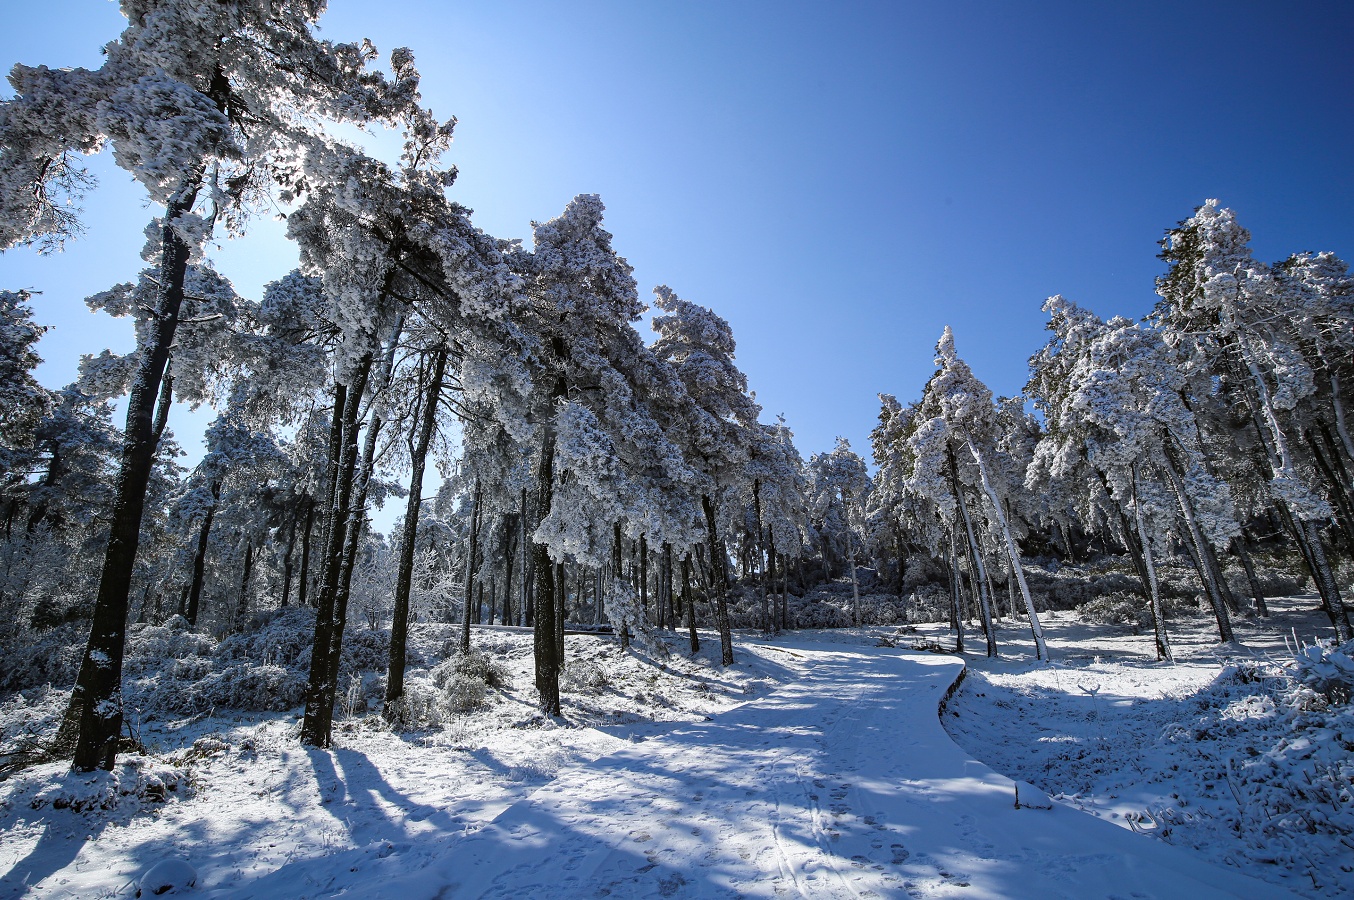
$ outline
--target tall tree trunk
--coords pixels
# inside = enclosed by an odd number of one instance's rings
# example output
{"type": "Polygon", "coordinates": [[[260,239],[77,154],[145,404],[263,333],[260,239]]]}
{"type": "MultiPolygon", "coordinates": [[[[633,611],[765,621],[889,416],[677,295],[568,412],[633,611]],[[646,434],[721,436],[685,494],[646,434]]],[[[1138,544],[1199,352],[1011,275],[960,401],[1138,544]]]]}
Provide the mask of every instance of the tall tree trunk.
{"type": "Polygon", "coordinates": [[[860,597],[854,553],[854,544],[849,512],[849,497],[845,497],[844,504],[847,508],[845,517],[847,522],[846,533],[846,541],[848,561],[852,590],[852,600],[851,621],[853,625],[860,625],[860,597]]]}
{"type": "Polygon", "coordinates": [[[419,411],[417,438],[411,450],[411,475],[406,510],[402,527],[395,589],[383,715],[387,721],[395,722],[400,719],[404,687],[412,581],[415,561],[418,524],[421,508],[421,494],[427,458],[436,424],[436,415],[446,368],[448,349],[444,343],[434,351],[430,378],[419,411]]]}
{"type": "Polygon", "coordinates": [[[1254,600],[1257,615],[1266,619],[1269,615],[1265,596],[1255,572],[1252,560],[1247,545],[1247,539],[1243,528],[1242,533],[1237,535],[1233,540],[1234,551],[1241,562],[1254,600]]]}
{"type": "MultiPolygon", "coordinates": [[[[617,584],[623,581],[622,576],[622,562],[623,558],[621,525],[618,521],[613,524],[613,546],[611,594],[608,595],[613,597],[617,584]]],[[[630,645],[630,636],[626,621],[622,619],[611,623],[616,632],[622,650],[627,650],[630,645]]]]}
{"type": "Polygon", "coordinates": [[[1049,656],[1042,629],[1023,571],[1023,564],[1000,499],[990,481],[985,462],[977,449],[970,443],[969,448],[977,466],[983,487],[991,502],[1005,541],[1012,568],[1025,605],[1036,647],[1037,659],[1047,660],[1049,656]]]}
{"type": "Polygon", "coordinates": [[[731,631],[726,595],[727,581],[727,555],[720,544],[717,536],[715,510],[711,498],[705,495],[702,499],[707,525],[711,571],[715,605],[715,618],[720,637],[722,666],[734,665],[731,631]]]}
{"type": "Polygon", "coordinates": [[[200,606],[200,600],[205,574],[205,560],[209,542],[209,536],[220,495],[221,482],[215,479],[211,485],[212,502],[206,509],[199,533],[194,555],[185,616],[190,626],[196,629],[200,606]]]}
{"type": "Polygon", "coordinates": [[[638,575],[639,581],[639,591],[641,614],[647,622],[648,614],[648,548],[646,535],[641,534],[639,540],[639,571],[638,575]]]}
{"type": "Polygon", "coordinates": [[[1156,651],[1158,660],[1173,660],[1165,625],[1164,614],[1149,536],[1144,524],[1144,518],[1138,496],[1138,486],[1137,467],[1135,463],[1131,468],[1134,513],[1136,528],[1140,546],[1148,591],[1148,598],[1154,633],[1156,651]]]}
{"type": "Polygon", "coordinates": [[[771,607],[766,614],[769,628],[772,633],[778,634],[780,630],[779,626],[778,605],[775,592],[776,562],[776,551],[773,538],[768,538],[768,545],[765,552],[767,564],[767,570],[764,578],[763,605],[764,611],[768,608],[766,596],[769,591],[771,607]]]}
{"type": "Polygon", "coordinates": [[[565,626],[569,601],[567,571],[564,563],[558,563],[555,580],[557,588],[557,601],[555,605],[555,624],[554,633],[557,670],[562,671],[566,663],[565,650],[565,626]]]}
{"type": "Polygon", "coordinates": [[[519,610],[520,620],[518,624],[525,627],[529,620],[530,593],[532,577],[529,557],[531,548],[528,539],[528,495],[527,490],[524,486],[520,491],[521,512],[519,526],[519,541],[521,556],[521,577],[519,610]]]}
{"type": "Polygon", "coordinates": [[[1354,634],[1335,579],[1325,553],[1318,525],[1314,521],[1304,520],[1300,523],[1306,535],[1313,564],[1314,573],[1322,598],[1332,598],[1323,604],[1336,634],[1337,643],[1343,644],[1354,638],[1354,634]]]}
{"type": "MultiPolygon", "coordinates": [[[[543,711],[551,715],[559,715],[561,711],[559,692],[559,660],[556,653],[555,626],[555,589],[552,564],[547,546],[543,543],[532,543],[535,584],[533,599],[535,682],[543,711]]],[[[556,438],[553,422],[549,421],[542,427],[542,443],[536,476],[538,491],[536,515],[542,521],[549,516],[553,497],[553,469],[556,438]]],[[[558,379],[551,395],[557,398],[565,395],[564,379],[558,379]]]]}
{"type": "Polygon", "coordinates": [[[950,594],[950,625],[955,634],[955,651],[962,654],[964,649],[963,616],[961,594],[959,561],[956,528],[952,526],[946,529],[949,534],[949,563],[948,567],[950,594]]]}
{"type": "Polygon", "coordinates": [[[289,605],[294,573],[294,553],[300,515],[300,511],[296,508],[288,519],[287,539],[283,556],[283,587],[280,602],[280,606],[284,608],[289,605]]]}
{"type": "Polygon", "coordinates": [[[949,452],[949,481],[959,507],[959,512],[964,521],[964,532],[968,537],[968,553],[969,571],[974,572],[975,592],[978,596],[978,606],[983,625],[983,636],[987,643],[987,655],[993,658],[997,655],[997,629],[992,628],[991,597],[988,593],[987,568],[983,563],[983,551],[978,546],[978,538],[974,534],[974,523],[968,513],[968,503],[964,498],[964,490],[959,481],[959,467],[955,462],[955,452],[952,448],[949,452]]]}
{"type": "Polygon", "coordinates": [[[369,350],[361,356],[354,372],[350,377],[351,385],[337,384],[335,388],[335,407],[341,411],[335,421],[338,436],[331,434],[330,446],[339,448],[338,456],[329,459],[333,474],[332,507],[327,514],[329,524],[325,538],[318,589],[316,621],[304,716],[300,737],[303,744],[326,749],[330,743],[337,674],[330,672],[330,649],[334,631],[344,624],[336,615],[336,602],[343,563],[343,552],[358,456],[358,431],[360,406],[375,355],[369,350]]]}
{"type": "Polygon", "coordinates": [[[1225,643],[1232,642],[1234,638],[1226,606],[1215,580],[1215,576],[1203,551],[1205,539],[1195,517],[1192,503],[1186,492],[1182,478],[1168,450],[1162,457],[1163,467],[1167,474],[1186,522],[1192,554],[1215,613],[1219,630],[1220,640],[1225,643]]]}
{"type": "Polygon", "coordinates": [[[1347,554],[1354,559],[1354,507],[1351,503],[1351,496],[1331,461],[1327,459],[1325,454],[1315,437],[1313,430],[1309,429],[1305,434],[1311,455],[1328,486],[1328,499],[1334,507],[1334,519],[1343,538],[1347,554]]]}
{"type": "Polygon", "coordinates": [[[482,489],[478,476],[475,481],[472,498],[473,507],[471,517],[468,554],[466,564],[462,625],[460,637],[460,652],[468,655],[470,648],[470,627],[472,620],[472,613],[471,609],[475,584],[482,505],[482,489]]]}
{"type": "Polygon", "coordinates": [[[948,452],[949,458],[951,483],[963,521],[967,538],[968,551],[973,579],[978,596],[981,618],[986,644],[986,654],[990,659],[998,656],[995,631],[992,620],[986,571],[957,472],[957,467],[952,448],[948,452]]]}
{"type": "Polygon", "coordinates": [[[253,566],[254,548],[251,536],[246,536],[242,578],[234,618],[233,629],[237,631],[242,629],[249,605],[249,589],[253,566]]]}
{"type": "Polygon", "coordinates": [[[154,314],[147,321],[137,369],[130,391],[120,470],[115,483],[110,528],[88,641],[63,725],[64,736],[76,731],[72,770],[79,772],[113,768],[123,723],[121,680],[130,590],[146,496],[157,448],[154,421],[157,400],[179,319],[190,249],[176,229],[180,216],[190,213],[196,200],[198,177],[192,175],[167,205],[161,225],[160,281],[154,314]]]}
{"type": "Polygon", "coordinates": [[[685,611],[686,622],[689,635],[689,644],[691,653],[696,654],[699,650],[699,641],[695,623],[694,604],[691,581],[691,555],[688,551],[683,557],[681,563],[682,591],[682,600],[685,611]]]}
{"type": "Polygon", "coordinates": [[[307,606],[310,575],[311,538],[314,520],[315,504],[314,498],[307,495],[304,500],[305,508],[305,525],[302,535],[302,551],[300,569],[298,577],[298,605],[303,607],[307,606]]]}

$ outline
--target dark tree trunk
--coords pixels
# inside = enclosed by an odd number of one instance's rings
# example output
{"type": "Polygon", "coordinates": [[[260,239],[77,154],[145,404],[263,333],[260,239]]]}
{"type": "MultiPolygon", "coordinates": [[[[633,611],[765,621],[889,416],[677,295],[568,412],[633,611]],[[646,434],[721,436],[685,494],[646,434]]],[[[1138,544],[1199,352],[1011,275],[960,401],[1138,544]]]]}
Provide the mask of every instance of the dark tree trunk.
{"type": "MultiPolygon", "coordinates": [[[[532,543],[535,587],[532,603],[535,680],[542,710],[550,715],[559,715],[561,711],[559,692],[559,663],[554,632],[556,620],[554,570],[547,546],[542,543],[532,543]]],[[[543,519],[549,514],[553,497],[553,460],[556,438],[552,424],[547,424],[544,428],[537,474],[537,515],[543,519]]],[[[563,393],[562,383],[557,386],[557,393],[563,393]]]]}
{"type": "Polygon", "coordinates": [[[67,733],[78,728],[72,765],[74,771],[112,770],[123,725],[121,679],[130,589],[147,489],[157,450],[154,416],[157,398],[175,335],[184,296],[184,280],[191,250],[176,230],[178,216],[191,212],[197,193],[195,176],[167,206],[161,227],[160,281],[154,314],[148,319],[137,370],[130,392],[120,469],[115,485],[109,536],[89,637],[62,730],[67,733]]]}
{"type": "Polygon", "coordinates": [[[464,593],[464,603],[460,641],[460,653],[467,654],[470,649],[470,627],[472,619],[472,602],[474,594],[476,563],[482,507],[482,494],[480,481],[477,476],[473,491],[468,554],[466,566],[464,593]]]}
{"type": "Polygon", "coordinates": [[[646,535],[640,534],[638,554],[639,558],[639,591],[641,615],[648,621],[648,549],[646,535]]]}
{"type": "Polygon", "coordinates": [[[418,521],[421,509],[421,493],[427,458],[436,424],[436,414],[445,375],[448,350],[444,344],[434,352],[432,372],[419,411],[417,439],[411,450],[411,476],[402,531],[395,589],[383,715],[388,722],[400,719],[400,702],[403,698],[413,571],[415,562],[418,521]]]}
{"type": "Polygon", "coordinates": [[[952,526],[949,530],[949,579],[951,599],[950,614],[950,625],[956,635],[955,652],[964,652],[963,618],[959,563],[959,558],[955,530],[952,526]]]}
{"type": "Polygon", "coordinates": [[[298,604],[303,607],[308,603],[308,592],[310,577],[309,567],[310,561],[311,540],[314,522],[315,502],[314,497],[306,496],[305,501],[305,525],[302,535],[302,548],[301,563],[298,581],[298,604]]]}
{"type": "Polygon", "coordinates": [[[335,407],[338,412],[331,431],[330,448],[339,452],[330,458],[332,507],[326,515],[329,522],[323,552],[317,604],[317,612],[305,711],[301,732],[301,743],[322,748],[330,745],[333,708],[336,692],[337,672],[330,672],[330,649],[335,631],[343,627],[343,621],[337,618],[336,603],[343,564],[345,532],[349,517],[355,471],[357,467],[359,410],[373,361],[373,352],[366,351],[351,378],[352,387],[339,383],[335,388],[335,407]]]}
{"type": "Polygon", "coordinates": [[[234,618],[233,629],[237,631],[241,629],[248,612],[249,600],[249,589],[253,566],[254,552],[252,537],[246,537],[242,578],[234,618]]]}
{"type": "Polygon", "coordinates": [[[681,563],[682,591],[682,601],[685,608],[686,622],[689,634],[689,643],[691,654],[698,653],[700,646],[695,622],[694,607],[694,602],[692,594],[691,575],[692,562],[690,552],[683,556],[681,563]]]}
{"type": "Polygon", "coordinates": [[[289,519],[287,540],[283,558],[283,587],[280,606],[286,608],[289,604],[294,572],[294,552],[298,529],[300,513],[297,509],[289,519]]]}
{"type": "Polygon", "coordinates": [[[200,529],[194,555],[185,616],[190,626],[196,629],[200,608],[200,600],[205,572],[205,559],[209,543],[209,536],[220,495],[221,481],[213,481],[211,485],[212,504],[207,507],[200,529]]]}
{"type": "Polygon", "coordinates": [[[1257,578],[1249,550],[1247,546],[1247,539],[1243,528],[1243,533],[1236,536],[1233,540],[1234,551],[1241,562],[1254,600],[1257,615],[1263,618],[1267,618],[1269,613],[1265,596],[1257,578]]]}
{"type": "Polygon", "coordinates": [[[718,540],[714,507],[710,496],[704,496],[702,500],[707,525],[712,585],[714,597],[716,625],[720,636],[721,650],[721,663],[725,666],[733,665],[735,661],[732,645],[731,630],[726,596],[727,582],[727,556],[718,540]]]}

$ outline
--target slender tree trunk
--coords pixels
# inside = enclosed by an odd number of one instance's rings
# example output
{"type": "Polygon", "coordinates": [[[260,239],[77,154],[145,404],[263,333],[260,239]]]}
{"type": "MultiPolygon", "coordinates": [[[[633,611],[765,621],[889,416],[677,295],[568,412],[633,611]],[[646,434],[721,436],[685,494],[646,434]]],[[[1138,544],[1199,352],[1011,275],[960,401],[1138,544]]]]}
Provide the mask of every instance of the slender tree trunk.
{"type": "Polygon", "coordinates": [[[699,650],[699,641],[695,623],[694,606],[691,581],[691,555],[688,553],[683,556],[681,563],[682,591],[682,601],[685,608],[686,623],[689,634],[689,644],[691,653],[696,654],[699,650]]]}
{"type": "Polygon", "coordinates": [[[464,589],[464,603],[460,641],[460,653],[467,654],[470,649],[470,627],[472,619],[471,608],[475,583],[475,573],[477,565],[478,544],[482,505],[482,490],[480,480],[477,476],[472,497],[473,508],[471,516],[468,555],[466,565],[464,589]]]}
{"type": "Polygon", "coordinates": [[[304,501],[305,507],[305,525],[302,535],[302,551],[300,569],[298,580],[298,605],[305,607],[308,603],[308,592],[310,577],[311,538],[314,520],[315,504],[314,498],[307,496],[304,501]]]}
{"type": "Polygon", "coordinates": [[[130,390],[120,469],[115,485],[108,542],[98,588],[90,634],[63,725],[63,738],[76,733],[72,770],[81,772],[113,768],[123,723],[121,680],[130,590],[146,496],[157,448],[154,418],[157,400],[179,319],[190,249],[176,229],[179,217],[190,212],[196,200],[198,177],[192,175],[167,206],[161,225],[160,281],[154,314],[147,320],[138,366],[130,390]]]}
{"type": "Polygon", "coordinates": [[[1162,455],[1163,465],[1170,481],[1186,523],[1193,555],[1206,591],[1213,606],[1219,629],[1220,640],[1225,643],[1234,641],[1234,637],[1225,603],[1214,579],[1214,573],[1209,567],[1203,552],[1205,540],[1197,523],[1192,504],[1187,494],[1180,474],[1177,470],[1170,453],[1166,452],[1162,455]]]}
{"type": "Polygon", "coordinates": [[[1004,537],[1014,575],[1025,605],[1036,647],[1037,659],[1045,660],[1049,659],[1048,652],[1040,622],[1024,576],[1022,560],[1000,500],[989,479],[986,464],[977,449],[970,443],[969,448],[977,466],[984,490],[988,495],[1004,537]]]}
{"type": "Polygon", "coordinates": [[[1254,600],[1257,615],[1266,619],[1269,615],[1265,596],[1257,578],[1249,551],[1246,545],[1247,541],[1244,530],[1233,539],[1234,551],[1241,562],[1254,600]]]}
{"type": "Polygon", "coordinates": [[[975,588],[978,595],[981,618],[986,644],[986,653],[989,658],[994,658],[998,655],[995,631],[992,620],[985,565],[978,545],[962,488],[958,478],[956,463],[952,448],[949,452],[950,476],[952,485],[965,528],[971,569],[974,575],[975,588]]]}
{"type": "Polygon", "coordinates": [[[782,568],[781,617],[780,625],[782,630],[790,628],[788,616],[788,558],[783,553],[781,558],[782,568]]]}
{"type": "Polygon", "coordinates": [[[567,587],[566,568],[564,563],[558,563],[555,581],[557,588],[557,601],[555,605],[555,627],[554,632],[557,669],[562,671],[565,665],[565,637],[564,633],[569,600],[567,587]]]}
{"type": "Polygon", "coordinates": [[[294,553],[300,514],[299,510],[294,510],[288,521],[287,539],[283,556],[283,584],[280,607],[286,608],[289,604],[294,572],[294,553]]]}
{"type": "Polygon", "coordinates": [[[949,556],[950,614],[950,625],[956,636],[955,641],[955,652],[964,653],[963,613],[962,608],[959,561],[956,530],[953,526],[947,529],[949,533],[949,556]]]}
{"type": "Polygon", "coordinates": [[[248,612],[249,600],[249,587],[252,573],[254,552],[252,537],[246,537],[242,578],[234,618],[233,628],[237,631],[242,628],[248,612]]]}
{"type": "Polygon", "coordinates": [[[521,512],[519,524],[519,541],[521,556],[522,578],[521,576],[519,611],[520,618],[519,625],[525,627],[529,620],[529,595],[533,572],[530,567],[529,556],[531,548],[528,538],[528,496],[527,489],[523,487],[520,494],[521,512]]]}
{"type": "Polygon", "coordinates": [[[209,542],[209,536],[220,495],[221,481],[213,481],[211,485],[212,502],[207,508],[200,528],[194,556],[185,617],[192,628],[196,629],[200,606],[200,600],[205,574],[205,560],[209,542]]]}
{"type": "Polygon", "coordinates": [[[1149,605],[1153,626],[1156,651],[1158,660],[1172,660],[1173,656],[1170,648],[1165,625],[1164,610],[1161,602],[1158,581],[1153,559],[1149,535],[1144,524],[1144,518],[1138,496],[1138,486],[1137,467],[1135,463],[1131,468],[1134,512],[1137,533],[1141,549],[1143,566],[1145,571],[1149,605]]]}
{"type": "Polygon", "coordinates": [[[1350,495],[1331,461],[1327,459],[1312,430],[1305,433],[1311,455],[1328,486],[1328,497],[1334,508],[1334,519],[1343,538],[1346,551],[1350,557],[1354,559],[1354,508],[1352,508],[1350,495]]]}
{"type": "Polygon", "coordinates": [[[639,571],[638,575],[639,581],[639,593],[641,609],[641,614],[647,622],[648,610],[648,549],[646,535],[641,534],[639,541],[639,571]]]}
{"type": "Polygon", "coordinates": [[[710,562],[715,605],[715,619],[720,636],[722,665],[727,666],[734,664],[730,622],[726,599],[727,579],[727,557],[718,541],[714,506],[710,497],[705,495],[702,499],[708,529],[710,562]]]}
{"type": "Polygon", "coordinates": [[[446,345],[442,345],[434,352],[432,370],[419,413],[417,438],[411,454],[411,476],[402,531],[395,589],[383,715],[386,721],[399,721],[404,689],[410,605],[422,487],[428,454],[435,429],[437,408],[444,380],[448,351],[446,345]]]}
{"type": "Polygon", "coordinates": [[[776,563],[776,551],[773,538],[768,538],[768,545],[765,552],[767,567],[764,578],[763,593],[763,608],[769,630],[773,633],[778,634],[780,630],[779,623],[779,611],[775,591],[776,563]],[[767,595],[769,591],[771,606],[768,611],[767,595]]]}
{"type": "Polygon", "coordinates": [[[515,516],[505,514],[503,518],[504,528],[504,581],[503,604],[501,618],[503,625],[508,626],[515,624],[513,616],[511,601],[514,585],[513,580],[516,550],[514,544],[515,516]]]}
{"type": "Polygon", "coordinates": [[[1354,638],[1351,628],[1351,624],[1331,568],[1324,551],[1319,528],[1315,522],[1304,520],[1300,523],[1305,533],[1314,565],[1314,572],[1322,597],[1331,599],[1323,604],[1335,632],[1338,644],[1343,644],[1354,638]]]}

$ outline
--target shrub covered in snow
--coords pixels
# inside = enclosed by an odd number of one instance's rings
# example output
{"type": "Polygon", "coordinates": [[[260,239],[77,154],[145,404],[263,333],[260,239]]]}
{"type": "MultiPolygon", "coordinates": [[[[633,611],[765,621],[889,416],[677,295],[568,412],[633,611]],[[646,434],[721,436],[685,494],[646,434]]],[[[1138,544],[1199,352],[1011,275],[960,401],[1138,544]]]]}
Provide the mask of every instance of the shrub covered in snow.
{"type": "Polygon", "coordinates": [[[451,714],[463,714],[484,705],[490,688],[502,688],[507,686],[508,673],[506,667],[492,660],[480,650],[472,649],[467,653],[454,655],[435,667],[431,674],[434,685],[442,691],[442,703],[451,714]]]}
{"type": "Polygon", "coordinates": [[[569,693],[586,694],[597,694],[604,690],[610,683],[605,671],[596,661],[588,659],[576,658],[568,660],[561,674],[561,689],[569,693]]]}
{"type": "Polygon", "coordinates": [[[68,809],[75,812],[118,809],[128,805],[138,807],[144,804],[162,803],[174,796],[185,796],[191,791],[192,780],[189,768],[169,764],[163,760],[135,754],[123,754],[113,770],[79,773],[70,771],[66,762],[53,763],[31,769],[24,773],[9,794],[10,802],[25,802],[32,809],[68,809]]]}
{"type": "Polygon", "coordinates": [[[1333,705],[1348,705],[1354,692],[1354,640],[1337,648],[1328,643],[1319,643],[1301,648],[1295,656],[1295,678],[1304,686],[1318,693],[1333,705]]]}

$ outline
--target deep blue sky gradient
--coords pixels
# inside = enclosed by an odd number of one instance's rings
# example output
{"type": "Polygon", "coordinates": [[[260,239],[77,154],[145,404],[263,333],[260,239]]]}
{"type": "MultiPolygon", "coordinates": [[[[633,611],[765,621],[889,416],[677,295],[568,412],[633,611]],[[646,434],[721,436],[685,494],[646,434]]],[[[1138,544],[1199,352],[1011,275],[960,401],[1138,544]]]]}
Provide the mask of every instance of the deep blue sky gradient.
{"type": "MultiPolygon", "coordinates": [[[[451,158],[462,172],[453,193],[491,234],[528,238],[530,220],[552,218],[577,192],[601,193],[618,250],[634,264],[644,297],[659,282],[729,318],[739,342],[738,357],[769,418],[783,411],[806,457],[844,435],[865,456],[881,390],[914,399],[932,370],[932,348],[944,325],[953,325],[959,351],[998,394],[1016,394],[1024,384],[1027,358],[1044,342],[1042,299],[1060,292],[1102,314],[1139,316],[1151,309],[1161,233],[1211,196],[1236,210],[1262,260],[1323,248],[1354,259],[1354,75],[1354,7],[1347,3],[1173,3],[411,2],[334,2],[322,26],[332,39],[372,38],[382,51],[412,46],[424,76],[424,100],[440,115],[460,118],[451,158]]],[[[0,255],[0,287],[38,289],[38,319],[59,326],[42,343],[44,380],[55,386],[71,379],[78,354],[129,346],[130,327],[85,313],[82,297],[135,274],[147,210],[127,177],[99,158],[102,185],[86,204],[89,234],[61,256],[41,259],[25,249],[0,255]]],[[[0,37],[0,64],[98,65],[98,47],[121,29],[117,7],[106,0],[55,0],[45,4],[11,4],[0,37]]],[[[252,237],[222,250],[218,265],[247,293],[285,272],[295,260],[276,223],[262,221],[252,237]]],[[[185,444],[198,423],[178,418],[185,444]]]]}

